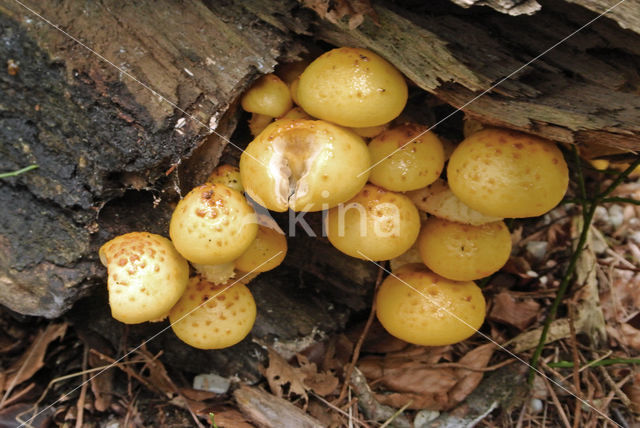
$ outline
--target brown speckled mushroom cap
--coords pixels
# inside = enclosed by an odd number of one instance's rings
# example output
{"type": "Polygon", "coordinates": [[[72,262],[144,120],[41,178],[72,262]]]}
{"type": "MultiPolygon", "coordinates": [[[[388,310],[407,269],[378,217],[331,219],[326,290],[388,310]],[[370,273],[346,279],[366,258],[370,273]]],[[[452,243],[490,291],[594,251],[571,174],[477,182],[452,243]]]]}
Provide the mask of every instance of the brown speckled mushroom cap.
{"type": "Polygon", "coordinates": [[[144,232],[132,232],[115,238],[104,244],[99,251],[100,260],[108,268],[108,282],[109,302],[113,318],[128,324],[133,324],[156,320],[165,317],[170,309],[178,300],[186,288],[189,272],[188,263],[176,250],[169,240],[161,236],[144,232]]]}
{"type": "Polygon", "coordinates": [[[202,349],[219,349],[232,346],[241,341],[250,331],[255,321],[256,315],[256,306],[252,294],[246,286],[240,283],[232,283],[220,285],[213,284],[195,275],[190,279],[187,289],[182,297],[171,310],[169,317],[173,331],[184,342],[194,347],[202,349]]]}
{"type": "Polygon", "coordinates": [[[501,129],[489,128],[475,132],[468,137],[456,148],[451,156],[447,169],[447,176],[450,189],[463,203],[485,215],[507,218],[517,218],[539,216],[554,208],[562,199],[568,187],[568,168],[561,152],[553,142],[523,133],[501,129]]]}
{"type": "Polygon", "coordinates": [[[170,222],[170,236],[177,250],[188,260],[194,263],[208,265],[217,265],[233,261],[247,249],[256,236],[258,228],[255,212],[241,193],[221,184],[206,183],[191,190],[177,205],[170,222]]]}

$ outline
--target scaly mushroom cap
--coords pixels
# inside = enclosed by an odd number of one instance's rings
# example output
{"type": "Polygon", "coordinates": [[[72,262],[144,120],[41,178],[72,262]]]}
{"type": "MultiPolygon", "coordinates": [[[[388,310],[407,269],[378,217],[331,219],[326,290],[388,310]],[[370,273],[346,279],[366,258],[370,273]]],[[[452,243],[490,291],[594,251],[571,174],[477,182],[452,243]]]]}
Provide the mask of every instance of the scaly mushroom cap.
{"type": "Polygon", "coordinates": [[[407,86],[403,76],[396,68],[380,56],[366,49],[343,47],[326,52],[311,63],[301,75],[296,94],[299,105],[312,116],[348,127],[365,127],[381,125],[394,119],[400,114],[406,104],[408,93],[407,86]]]}
{"type": "Polygon", "coordinates": [[[206,181],[208,183],[217,184],[221,184],[226,186],[241,193],[244,192],[242,184],[240,172],[237,167],[228,164],[224,164],[215,168],[213,172],[209,176],[206,181]]]}
{"type": "Polygon", "coordinates": [[[99,251],[100,261],[108,268],[108,290],[110,307],[114,318],[129,325],[163,318],[184,292],[188,282],[189,268],[187,261],[179,254],[169,240],[161,236],[144,232],[132,232],[115,238],[104,244],[99,251]]]}
{"type": "Polygon", "coordinates": [[[440,175],[444,167],[445,157],[443,147],[438,137],[424,126],[411,123],[406,123],[382,133],[372,140],[368,146],[373,167],[370,174],[370,182],[389,190],[402,192],[419,189],[433,183],[440,175]]]}
{"type": "Polygon", "coordinates": [[[235,262],[236,269],[243,272],[265,272],[273,269],[280,265],[286,256],[287,250],[287,242],[284,234],[272,228],[260,225],[258,231],[256,238],[249,247],[235,262]]]}
{"type": "Polygon", "coordinates": [[[393,275],[387,277],[380,286],[376,298],[376,314],[383,327],[392,335],[407,342],[424,346],[442,346],[457,343],[474,334],[481,326],[485,317],[485,300],[479,287],[473,282],[457,282],[446,279],[428,270],[423,264],[409,264],[402,267],[393,275]]]}
{"type": "Polygon", "coordinates": [[[490,275],[502,268],[507,261],[511,251],[511,236],[505,223],[501,221],[475,226],[452,222],[434,217],[429,217],[423,225],[417,243],[422,260],[434,272],[448,279],[459,281],[466,281],[479,279],[490,275]]]}
{"type": "Polygon", "coordinates": [[[247,249],[256,236],[258,228],[256,216],[254,211],[241,193],[221,184],[206,183],[191,190],[178,204],[172,216],[170,224],[170,236],[178,252],[191,262],[206,265],[217,265],[233,261],[247,249]]]}
{"type": "Polygon", "coordinates": [[[478,131],[470,135],[456,148],[451,157],[447,169],[447,174],[449,185],[454,194],[468,206],[486,215],[508,218],[517,218],[539,216],[554,208],[562,199],[568,187],[568,169],[561,152],[554,143],[537,137],[509,130],[488,128],[478,131]]]}
{"type": "Polygon", "coordinates": [[[278,117],[284,114],[292,108],[293,104],[288,86],[280,78],[273,74],[267,74],[258,79],[242,97],[241,104],[245,111],[273,117],[278,117]]]}
{"type": "Polygon", "coordinates": [[[190,279],[187,289],[182,297],[169,313],[169,317],[173,331],[180,339],[189,345],[201,349],[220,349],[232,346],[244,339],[251,330],[256,318],[256,306],[252,294],[246,286],[240,283],[217,285],[211,283],[195,275],[190,279]]]}
{"type": "Polygon", "coordinates": [[[333,207],[353,197],[364,185],[368,177],[367,169],[370,165],[368,149],[362,138],[343,128],[323,121],[281,119],[271,124],[255,139],[248,145],[240,160],[240,168],[243,185],[253,200],[270,210],[283,212],[290,208],[296,211],[317,211],[333,207]]]}
{"type": "Polygon", "coordinates": [[[481,225],[502,220],[502,218],[485,215],[471,208],[463,203],[450,189],[446,181],[439,179],[430,185],[424,188],[405,193],[414,203],[418,209],[440,218],[460,223],[475,225],[481,225]]]}
{"type": "Polygon", "coordinates": [[[397,257],[407,251],[416,241],[420,227],[420,218],[417,210],[413,203],[404,195],[388,191],[368,183],[356,196],[347,202],[330,210],[326,217],[326,228],[328,239],[337,249],[350,256],[362,259],[378,261],[391,259],[397,257]]]}

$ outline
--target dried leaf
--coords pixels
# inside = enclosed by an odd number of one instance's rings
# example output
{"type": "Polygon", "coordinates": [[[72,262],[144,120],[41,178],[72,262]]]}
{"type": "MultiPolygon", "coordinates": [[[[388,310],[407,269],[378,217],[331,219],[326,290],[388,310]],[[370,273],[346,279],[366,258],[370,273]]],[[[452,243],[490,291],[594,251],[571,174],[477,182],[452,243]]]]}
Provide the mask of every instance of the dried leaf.
{"type": "Polygon", "coordinates": [[[519,301],[506,292],[501,292],[493,298],[493,305],[489,315],[489,319],[502,323],[510,325],[522,330],[529,326],[537,317],[540,306],[538,303],[531,299],[519,301]]]}
{"type": "Polygon", "coordinates": [[[234,409],[229,408],[225,408],[224,410],[214,412],[214,420],[217,426],[221,428],[253,428],[254,426],[248,423],[244,416],[238,411],[234,409]]]}
{"type": "MultiPolygon", "coordinates": [[[[456,369],[455,374],[459,380],[449,393],[449,408],[453,407],[466,398],[479,384],[483,376],[483,372],[464,369],[456,369]]],[[[494,352],[496,347],[492,342],[478,347],[469,352],[459,360],[459,363],[470,368],[478,369],[486,367],[494,352]]]]}
{"type": "MultiPolygon", "coordinates": [[[[90,384],[94,399],[94,406],[97,411],[102,412],[106,411],[110,406],[112,401],[113,381],[114,370],[106,370],[98,376],[92,376],[90,379],[90,384]]],[[[88,358],[89,366],[93,368],[102,366],[103,363],[99,356],[94,353],[90,353],[88,358]]]]}
{"type": "Polygon", "coordinates": [[[310,362],[305,356],[298,354],[297,359],[300,366],[299,371],[304,375],[303,382],[307,389],[312,391],[321,396],[325,396],[331,394],[337,387],[339,383],[338,378],[329,372],[319,372],[315,363],[310,362]]]}
{"type": "Polygon", "coordinates": [[[623,391],[629,399],[631,403],[631,410],[636,413],[640,413],[640,374],[636,374],[633,378],[631,382],[624,386],[623,391]]]}
{"type": "Polygon", "coordinates": [[[369,0],[299,0],[304,6],[315,11],[321,18],[333,23],[338,24],[344,17],[349,17],[348,25],[350,29],[355,29],[363,22],[365,17],[369,16],[374,22],[378,23],[378,18],[376,12],[372,7],[369,0]]]}
{"type": "Polygon", "coordinates": [[[29,347],[19,359],[6,371],[7,377],[4,383],[4,387],[11,388],[31,378],[38,370],[44,366],[44,358],[48,345],[53,341],[64,336],[68,325],[66,322],[59,324],[49,324],[44,330],[40,331],[29,347]]]}
{"type": "Polygon", "coordinates": [[[447,407],[448,398],[446,393],[440,394],[429,394],[403,393],[391,393],[389,394],[375,394],[374,396],[379,403],[396,408],[401,408],[411,401],[411,403],[407,408],[417,410],[421,409],[434,410],[441,410],[447,407]]]}
{"type": "Polygon", "coordinates": [[[267,380],[271,390],[274,395],[280,398],[286,397],[290,398],[294,395],[301,396],[306,405],[308,401],[308,397],[304,383],[304,373],[294,368],[276,352],[268,347],[269,361],[269,366],[265,369],[263,373],[267,380]]]}

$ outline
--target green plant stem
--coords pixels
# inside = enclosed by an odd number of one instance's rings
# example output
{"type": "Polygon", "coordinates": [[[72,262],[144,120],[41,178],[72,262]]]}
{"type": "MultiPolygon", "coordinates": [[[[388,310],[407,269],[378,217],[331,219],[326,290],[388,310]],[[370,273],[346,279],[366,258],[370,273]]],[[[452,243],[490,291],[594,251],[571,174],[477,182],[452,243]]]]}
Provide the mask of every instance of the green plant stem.
{"type": "Polygon", "coordinates": [[[640,155],[636,160],[627,167],[612,183],[608,186],[606,190],[599,194],[596,198],[596,200],[601,200],[605,198],[620,184],[640,165],[640,155]]]}
{"type": "Polygon", "coordinates": [[[635,199],[631,198],[617,197],[606,197],[608,198],[603,198],[600,203],[610,203],[614,202],[627,203],[636,205],[640,205],[640,200],[635,199]]]}
{"type": "Polygon", "coordinates": [[[33,164],[18,170],[4,173],[0,173],[0,179],[5,178],[14,177],[39,167],[37,164],[33,164]]]}
{"type": "MultiPolygon", "coordinates": [[[[618,359],[607,359],[603,360],[595,361],[585,364],[582,368],[587,367],[593,367],[606,366],[618,364],[640,364],[640,359],[616,358],[618,359]]],[[[552,368],[573,368],[574,365],[573,362],[567,361],[561,361],[554,363],[548,363],[547,365],[552,368]]]]}
{"type": "Polygon", "coordinates": [[[555,298],[545,320],[539,341],[530,362],[531,368],[528,380],[530,384],[532,384],[541,354],[544,347],[551,324],[555,317],[558,308],[565,295],[574,272],[579,257],[587,241],[590,226],[598,203],[593,203],[586,214],[585,219],[578,242],[570,260],[569,264],[563,276],[562,282],[559,287],[555,298]]]}

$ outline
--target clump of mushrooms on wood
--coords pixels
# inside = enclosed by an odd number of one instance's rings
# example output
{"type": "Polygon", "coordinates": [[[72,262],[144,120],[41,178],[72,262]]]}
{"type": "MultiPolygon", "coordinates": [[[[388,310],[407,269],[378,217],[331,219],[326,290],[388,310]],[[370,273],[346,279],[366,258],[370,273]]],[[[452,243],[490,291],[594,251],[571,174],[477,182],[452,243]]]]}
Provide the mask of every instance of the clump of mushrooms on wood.
{"type": "Polygon", "coordinates": [[[399,119],[409,97],[405,78],[392,64],[367,49],[343,47],[326,52],[312,61],[286,64],[275,73],[261,77],[242,97],[241,106],[252,114],[249,125],[254,138],[240,158],[239,166],[221,165],[212,172],[207,182],[191,190],[178,204],[170,221],[170,239],[144,232],[134,232],[114,238],[100,248],[100,259],[108,270],[109,301],[114,319],[132,324],[169,318],[175,334],[190,346],[215,350],[237,344],[251,331],[258,310],[247,283],[259,273],[276,268],[285,258],[288,240],[274,222],[257,216],[253,202],[271,211],[327,211],[325,227],[329,241],[340,251],[352,257],[378,262],[391,259],[392,272],[383,280],[376,297],[377,318],[389,333],[408,342],[421,345],[446,345],[465,340],[483,325],[486,301],[474,281],[495,273],[508,261],[512,240],[503,219],[539,216],[557,206],[568,187],[568,169],[562,154],[553,142],[511,130],[488,128],[465,132],[466,138],[455,147],[429,130],[425,125],[399,119]],[[189,262],[195,274],[189,279],[189,262]]]}

